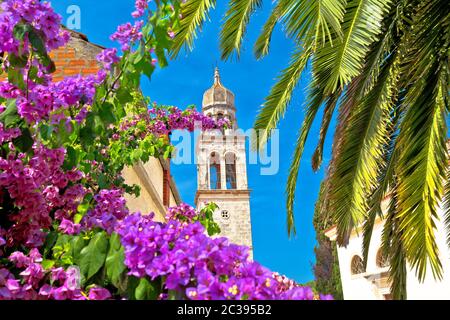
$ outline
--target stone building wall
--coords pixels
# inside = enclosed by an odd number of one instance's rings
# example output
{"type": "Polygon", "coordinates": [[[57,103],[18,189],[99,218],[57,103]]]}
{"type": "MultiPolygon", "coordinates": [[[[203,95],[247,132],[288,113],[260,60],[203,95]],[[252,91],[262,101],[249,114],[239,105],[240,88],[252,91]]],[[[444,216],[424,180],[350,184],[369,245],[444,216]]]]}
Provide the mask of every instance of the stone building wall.
{"type": "Polygon", "coordinates": [[[212,202],[216,203],[219,208],[213,215],[214,220],[218,223],[221,229],[221,232],[219,236],[226,236],[233,243],[248,246],[252,252],[253,247],[252,242],[252,233],[250,215],[249,216],[250,208],[250,190],[230,190],[222,191],[221,194],[217,194],[217,192],[204,190],[197,193],[196,202],[199,208],[203,207],[205,203],[212,202]]]}

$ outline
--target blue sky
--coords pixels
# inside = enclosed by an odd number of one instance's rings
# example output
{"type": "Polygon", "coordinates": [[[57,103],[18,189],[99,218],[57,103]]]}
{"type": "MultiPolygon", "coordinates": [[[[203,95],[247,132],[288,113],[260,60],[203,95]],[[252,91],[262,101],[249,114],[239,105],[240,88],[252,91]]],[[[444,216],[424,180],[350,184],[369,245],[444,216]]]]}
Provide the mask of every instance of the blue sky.
{"type": "MultiPolygon", "coordinates": [[[[314,259],[315,234],[312,223],[313,212],[324,170],[313,173],[310,160],[317,140],[320,122],[315,123],[306,146],[299,176],[295,210],[297,234],[296,238],[288,239],[285,221],[285,197],[284,193],[290,161],[299,127],[302,123],[306,89],[310,77],[306,73],[296,90],[289,109],[280,125],[280,166],[278,175],[262,176],[258,165],[248,165],[248,182],[251,189],[251,214],[255,260],[272,269],[303,283],[313,279],[312,266],[314,259]]],[[[268,16],[271,8],[271,1],[264,1],[264,6],[251,20],[241,56],[239,61],[224,62],[220,60],[218,36],[227,1],[221,0],[216,9],[211,14],[211,21],[206,23],[196,42],[194,52],[181,55],[176,61],[171,61],[169,67],[157,71],[154,75],[152,81],[144,80],[142,86],[144,93],[154,101],[163,104],[175,105],[182,108],[194,103],[200,109],[203,92],[212,85],[214,65],[219,64],[223,84],[235,93],[238,124],[245,130],[252,127],[256,115],[279,71],[287,65],[292,44],[283,34],[280,28],[275,31],[272,39],[270,55],[261,61],[256,61],[252,53],[252,47],[265,20],[268,16]]],[[[66,11],[70,5],[79,5],[81,13],[81,32],[87,35],[90,41],[108,47],[116,46],[109,39],[109,35],[114,32],[117,25],[129,21],[129,15],[133,10],[133,0],[53,0],[53,6],[65,19],[69,16],[66,11]]],[[[173,165],[172,170],[183,200],[192,205],[197,185],[195,165],[173,165]]],[[[331,136],[327,136],[325,148],[325,165],[330,156],[331,136]]]]}

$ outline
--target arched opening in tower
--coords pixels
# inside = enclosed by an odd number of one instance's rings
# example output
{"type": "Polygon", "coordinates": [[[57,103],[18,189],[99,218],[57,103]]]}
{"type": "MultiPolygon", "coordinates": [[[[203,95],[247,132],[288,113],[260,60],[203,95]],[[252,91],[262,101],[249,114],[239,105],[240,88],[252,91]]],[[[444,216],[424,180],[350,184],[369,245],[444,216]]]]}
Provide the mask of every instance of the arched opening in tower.
{"type": "Polygon", "coordinates": [[[225,157],[226,171],[226,188],[229,189],[235,189],[237,188],[236,179],[236,157],[234,153],[227,153],[225,157]]]}
{"type": "Polygon", "coordinates": [[[212,154],[211,152],[209,164],[210,166],[209,170],[210,182],[210,189],[221,189],[221,181],[220,162],[220,158],[218,153],[214,152],[212,154]]]}

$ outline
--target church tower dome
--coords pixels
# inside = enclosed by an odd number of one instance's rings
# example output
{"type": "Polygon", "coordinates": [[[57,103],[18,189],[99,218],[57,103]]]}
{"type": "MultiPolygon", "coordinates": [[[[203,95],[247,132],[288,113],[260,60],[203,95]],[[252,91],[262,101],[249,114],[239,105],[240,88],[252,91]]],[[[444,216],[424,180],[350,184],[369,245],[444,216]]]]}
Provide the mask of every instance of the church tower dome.
{"type": "Polygon", "coordinates": [[[220,76],[219,70],[216,66],[214,74],[214,82],[212,86],[204,92],[203,97],[202,112],[217,119],[222,117],[226,117],[233,123],[233,127],[236,127],[236,118],[235,97],[232,91],[228,89],[222,84],[220,76]]]}

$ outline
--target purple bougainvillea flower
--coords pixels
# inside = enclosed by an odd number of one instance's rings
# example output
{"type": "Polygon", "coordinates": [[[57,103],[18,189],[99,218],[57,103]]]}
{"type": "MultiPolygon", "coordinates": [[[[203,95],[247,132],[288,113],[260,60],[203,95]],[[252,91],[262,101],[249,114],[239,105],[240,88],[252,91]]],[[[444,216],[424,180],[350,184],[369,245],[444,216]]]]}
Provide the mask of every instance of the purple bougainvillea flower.
{"type": "Polygon", "coordinates": [[[99,287],[94,287],[90,289],[88,297],[89,300],[107,300],[107,299],[111,298],[111,294],[107,289],[99,287]]]}

